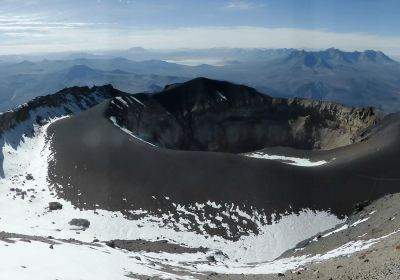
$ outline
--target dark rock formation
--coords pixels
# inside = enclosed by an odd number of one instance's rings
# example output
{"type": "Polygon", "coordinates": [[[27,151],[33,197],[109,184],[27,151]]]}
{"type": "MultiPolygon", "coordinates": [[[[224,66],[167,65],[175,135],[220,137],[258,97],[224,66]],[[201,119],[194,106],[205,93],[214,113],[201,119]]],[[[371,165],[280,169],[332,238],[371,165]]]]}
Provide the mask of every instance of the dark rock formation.
{"type": "Polygon", "coordinates": [[[50,202],[49,205],[49,209],[50,211],[57,210],[61,210],[63,206],[62,205],[61,203],[57,202],[50,202]]]}
{"type": "Polygon", "coordinates": [[[273,98],[258,92],[252,88],[235,84],[201,78],[186,83],[167,86],[164,91],[151,95],[142,94],[116,97],[111,101],[107,116],[115,119],[117,124],[133,132],[138,137],[157,146],[173,149],[184,150],[213,151],[240,153],[275,146],[286,146],[303,149],[330,149],[347,145],[362,140],[363,132],[378,122],[382,116],[371,108],[351,108],[330,102],[316,101],[304,99],[289,99],[273,98]]]}
{"type": "Polygon", "coordinates": [[[73,219],[69,222],[70,225],[80,227],[85,229],[89,227],[90,226],[90,222],[88,220],[79,218],[80,219],[76,218],[75,218],[73,219]]]}
{"type": "Polygon", "coordinates": [[[107,241],[106,244],[108,246],[112,248],[115,248],[115,243],[112,239],[111,241],[107,241]]]}
{"type": "Polygon", "coordinates": [[[34,99],[18,107],[11,111],[5,112],[0,114],[0,134],[22,122],[34,117],[33,111],[42,111],[37,113],[33,121],[39,124],[43,124],[47,118],[58,116],[57,112],[46,112],[46,108],[59,109],[63,109],[68,113],[72,113],[73,108],[84,110],[96,105],[100,102],[111,97],[123,94],[123,93],[115,89],[111,85],[107,85],[99,87],[95,86],[91,88],[87,87],[75,87],[67,88],[51,95],[41,96],[34,99]]]}
{"type": "Polygon", "coordinates": [[[202,252],[203,253],[207,252],[207,249],[203,248],[197,248],[187,247],[177,244],[168,242],[167,240],[161,240],[149,241],[140,239],[134,240],[122,240],[116,239],[118,240],[114,240],[106,242],[106,245],[111,246],[109,247],[115,248],[115,247],[133,252],[139,252],[143,251],[152,252],[161,252],[177,254],[202,252]]]}

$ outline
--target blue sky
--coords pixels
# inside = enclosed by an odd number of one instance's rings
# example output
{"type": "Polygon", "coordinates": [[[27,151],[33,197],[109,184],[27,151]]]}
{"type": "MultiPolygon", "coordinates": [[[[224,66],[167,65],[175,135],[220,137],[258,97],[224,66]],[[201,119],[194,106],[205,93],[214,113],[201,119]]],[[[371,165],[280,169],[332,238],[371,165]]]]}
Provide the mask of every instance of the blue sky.
{"type": "Polygon", "coordinates": [[[137,46],[160,49],[223,47],[253,47],[276,48],[283,47],[306,48],[327,48],[332,46],[348,50],[380,49],[390,54],[400,55],[400,1],[394,0],[330,0],[213,0],[52,0],[0,0],[0,53],[18,53],[48,51],[88,50],[126,48],[137,46]]]}

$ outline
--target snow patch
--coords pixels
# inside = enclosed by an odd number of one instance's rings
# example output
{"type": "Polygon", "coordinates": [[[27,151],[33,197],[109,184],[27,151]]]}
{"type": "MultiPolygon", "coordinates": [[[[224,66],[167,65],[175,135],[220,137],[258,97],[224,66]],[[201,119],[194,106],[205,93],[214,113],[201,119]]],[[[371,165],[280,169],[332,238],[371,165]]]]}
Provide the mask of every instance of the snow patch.
{"type": "Polygon", "coordinates": [[[213,266],[201,264],[197,266],[197,271],[201,272],[210,271],[225,274],[273,274],[296,270],[310,263],[315,263],[328,260],[332,258],[343,256],[347,256],[360,251],[368,249],[383,239],[400,232],[398,230],[376,239],[352,241],[345,244],[324,254],[310,255],[304,255],[297,257],[282,258],[267,262],[254,264],[249,264],[245,265],[231,262],[218,263],[217,265],[213,266]]]}
{"type": "Polygon", "coordinates": [[[60,243],[53,245],[53,250],[47,243],[36,241],[26,242],[14,240],[15,243],[7,243],[0,240],[0,259],[2,260],[0,266],[0,279],[30,279],[38,277],[42,280],[52,280],[57,279],[64,280],[68,279],[103,280],[113,279],[118,280],[126,280],[131,273],[167,279],[191,279],[191,277],[181,277],[177,275],[162,271],[161,267],[156,265],[139,254],[132,253],[125,251],[112,249],[106,246],[86,245],[81,245],[69,243],[60,243]],[[134,258],[140,255],[140,260],[134,258]]]}
{"type": "Polygon", "coordinates": [[[350,226],[353,227],[357,226],[357,225],[362,223],[370,219],[369,218],[369,217],[362,219],[355,222],[350,226]]]}
{"type": "Polygon", "coordinates": [[[335,233],[337,233],[347,229],[348,227],[348,225],[346,224],[341,227],[337,229],[327,233],[322,236],[323,237],[327,237],[335,233]]]}
{"type": "Polygon", "coordinates": [[[146,107],[145,104],[144,104],[139,100],[133,96],[130,96],[130,98],[138,103],[144,107],[146,107]]]}
{"type": "Polygon", "coordinates": [[[314,162],[309,159],[305,158],[287,157],[288,156],[276,155],[270,155],[260,152],[252,152],[254,153],[243,154],[246,156],[256,158],[272,160],[277,160],[287,164],[306,167],[314,167],[323,165],[329,162],[323,160],[314,162]]]}
{"type": "Polygon", "coordinates": [[[218,91],[216,91],[218,95],[221,99],[226,101],[227,100],[226,96],[224,96],[221,92],[217,90],[218,91]]]}

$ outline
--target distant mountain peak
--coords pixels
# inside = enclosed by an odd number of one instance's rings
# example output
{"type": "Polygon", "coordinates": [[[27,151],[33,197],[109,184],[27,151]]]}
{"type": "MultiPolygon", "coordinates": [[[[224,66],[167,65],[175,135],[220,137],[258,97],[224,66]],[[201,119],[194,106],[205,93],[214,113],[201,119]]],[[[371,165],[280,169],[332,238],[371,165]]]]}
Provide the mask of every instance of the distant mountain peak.
{"type": "Polygon", "coordinates": [[[121,70],[119,69],[115,69],[111,71],[110,72],[110,73],[115,74],[123,74],[121,75],[131,74],[130,72],[121,70]]]}
{"type": "Polygon", "coordinates": [[[86,65],[82,64],[77,64],[79,65],[74,65],[69,68],[69,71],[90,71],[94,70],[94,69],[86,65]]]}
{"type": "Polygon", "coordinates": [[[199,77],[186,82],[174,84],[168,86],[162,91],[153,95],[166,109],[174,114],[185,114],[192,111],[201,110],[217,104],[222,104],[231,106],[235,104],[249,104],[256,100],[258,101],[271,98],[258,92],[253,88],[224,81],[213,80],[203,77],[199,77]]]}
{"type": "Polygon", "coordinates": [[[141,47],[132,47],[128,49],[128,51],[133,52],[147,52],[147,50],[145,48],[141,47]]]}
{"type": "Polygon", "coordinates": [[[89,76],[96,75],[97,75],[101,73],[101,71],[99,70],[94,69],[86,65],[80,64],[79,65],[75,65],[70,67],[67,69],[66,70],[66,74],[69,79],[75,79],[89,76]]]}
{"type": "Polygon", "coordinates": [[[396,62],[382,52],[381,51],[367,50],[366,50],[360,54],[360,57],[366,59],[370,60],[368,61],[381,62],[396,62]]]}
{"type": "Polygon", "coordinates": [[[175,90],[181,92],[182,95],[186,92],[194,94],[195,91],[201,91],[202,93],[207,92],[214,92],[219,91],[224,88],[236,88],[234,89],[240,88],[247,91],[255,89],[242,85],[238,85],[231,82],[217,80],[211,79],[204,77],[198,77],[193,79],[186,82],[173,84],[173,85],[166,86],[165,90],[175,90]]]}

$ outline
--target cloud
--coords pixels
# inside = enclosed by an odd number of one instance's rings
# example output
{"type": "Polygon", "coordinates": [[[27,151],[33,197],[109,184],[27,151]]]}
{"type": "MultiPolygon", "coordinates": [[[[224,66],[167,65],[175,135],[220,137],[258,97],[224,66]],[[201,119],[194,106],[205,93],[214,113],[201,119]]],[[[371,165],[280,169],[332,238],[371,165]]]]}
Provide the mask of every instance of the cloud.
{"type": "MultiPolygon", "coordinates": [[[[331,47],[336,47],[347,51],[370,49],[380,50],[393,55],[400,55],[400,36],[383,36],[361,33],[338,33],[321,30],[316,30],[285,28],[274,28],[243,26],[231,27],[198,27],[176,28],[135,28],[104,24],[90,25],[75,23],[56,23],[49,26],[45,25],[22,27],[15,32],[15,28],[7,31],[7,36],[1,36],[0,53],[14,53],[68,51],[95,50],[117,49],[128,48],[132,46],[140,46],[151,49],[206,48],[221,47],[244,48],[290,48],[323,49],[331,47]]],[[[9,28],[0,24],[0,30],[9,28]]]]}
{"type": "Polygon", "coordinates": [[[43,34],[48,33],[52,30],[60,31],[64,29],[73,29],[92,26],[97,24],[78,22],[49,21],[41,16],[37,15],[4,16],[0,16],[0,31],[1,35],[10,35],[10,36],[14,34],[20,36],[21,34],[25,34],[29,37],[31,35],[38,33],[43,34]]]}
{"type": "Polygon", "coordinates": [[[254,8],[254,4],[252,2],[242,1],[234,1],[227,3],[223,8],[224,10],[228,10],[241,11],[250,10],[254,8]]]}

